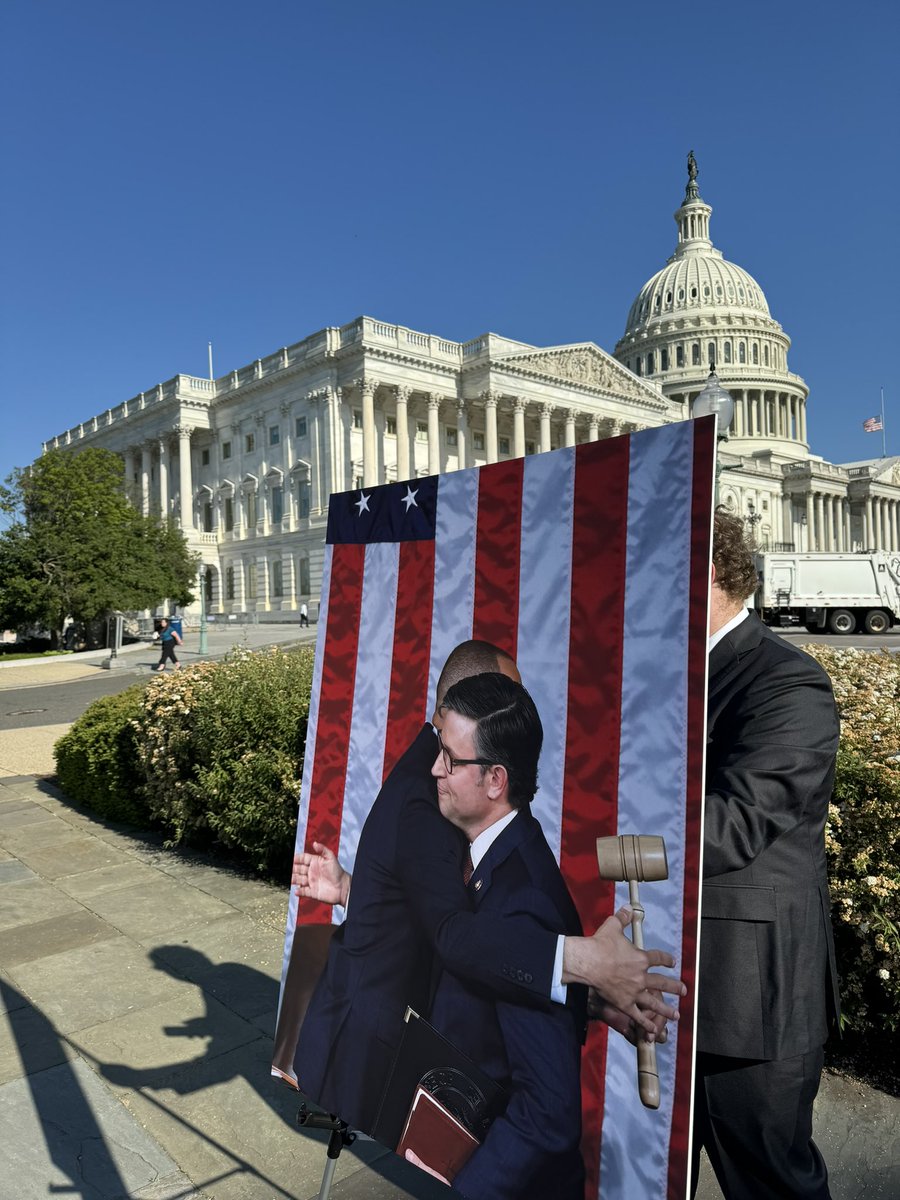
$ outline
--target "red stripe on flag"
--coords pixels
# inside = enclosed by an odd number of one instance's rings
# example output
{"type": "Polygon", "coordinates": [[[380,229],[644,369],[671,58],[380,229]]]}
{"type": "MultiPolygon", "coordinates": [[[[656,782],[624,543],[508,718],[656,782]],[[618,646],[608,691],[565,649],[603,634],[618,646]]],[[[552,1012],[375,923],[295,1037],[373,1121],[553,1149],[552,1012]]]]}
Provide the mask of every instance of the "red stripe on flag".
{"type": "Polygon", "coordinates": [[[696,958],[699,911],[699,872],[705,740],[705,718],[710,570],[710,523],[715,447],[713,420],[695,422],[694,433],[692,493],[692,527],[688,623],[688,682],[683,919],[681,958],[675,967],[689,990],[680,1003],[673,1111],[668,1160],[668,1200],[684,1200],[688,1179],[691,1114],[690,1093],[694,1045],[693,1030],[696,990],[696,958]]]}
{"type": "MultiPolygon", "coordinates": [[[[619,764],[629,453],[630,440],[624,437],[602,442],[585,444],[577,448],[574,495],[566,766],[561,833],[561,868],[588,935],[614,911],[614,883],[599,880],[594,844],[598,836],[614,835],[617,830],[617,785],[619,764]]],[[[583,1156],[586,1170],[586,1196],[598,1196],[606,1059],[606,1029],[594,1026],[589,1033],[582,1057],[583,1156]]]]}
{"type": "MultiPolygon", "coordinates": [[[[336,854],[338,849],[349,746],[349,734],[355,685],[365,554],[365,545],[333,545],[326,634],[319,694],[319,704],[306,840],[307,849],[315,840],[323,843],[336,854]]],[[[330,906],[300,897],[297,918],[299,923],[329,923],[332,919],[330,906]]]]}
{"type": "Polygon", "coordinates": [[[433,599],[435,544],[433,540],[403,543],[400,547],[399,567],[389,701],[384,754],[383,780],[390,771],[417,734],[429,711],[428,686],[433,599]]]}
{"type": "Polygon", "coordinates": [[[522,488],[524,459],[515,459],[481,468],[479,475],[473,630],[472,637],[492,643],[515,657],[517,646],[522,488]]]}

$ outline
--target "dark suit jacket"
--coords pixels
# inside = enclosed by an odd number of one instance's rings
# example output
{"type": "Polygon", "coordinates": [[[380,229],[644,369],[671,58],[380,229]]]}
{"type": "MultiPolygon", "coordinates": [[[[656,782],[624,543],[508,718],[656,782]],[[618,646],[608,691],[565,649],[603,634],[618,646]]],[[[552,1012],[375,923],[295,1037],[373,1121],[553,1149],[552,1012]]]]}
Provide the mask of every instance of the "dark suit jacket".
{"type": "Polygon", "coordinates": [[[799,1055],[824,1043],[830,1019],[837,1015],[837,985],[824,848],[824,829],[833,780],[839,729],[831,685],[825,671],[810,657],[771,632],[752,614],[715,646],[710,656],[700,974],[698,982],[698,1049],[703,1052],[767,1061],[799,1055]]]}
{"type": "MultiPolygon", "coordinates": [[[[580,1057],[585,1025],[586,988],[570,986],[567,1006],[554,1005],[546,1011],[502,1001],[480,985],[464,982],[445,972],[438,985],[431,1022],[511,1094],[506,1110],[494,1121],[484,1142],[453,1181],[454,1189],[473,1200],[583,1200],[584,1170],[579,1150],[581,1130],[580,1057]]],[[[582,934],[575,907],[538,822],[525,809],[497,836],[468,884],[478,913],[525,913],[553,934],[582,934]]]]}
{"type": "Polygon", "coordinates": [[[460,871],[465,846],[458,831],[440,815],[432,769],[438,745],[431,725],[426,725],[388,776],[364,824],[357,851],[347,917],[332,939],[327,965],[313,995],[300,1034],[294,1063],[299,1085],[313,1100],[365,1133],[372,1129],[381,1093],[399,1040],[407,1004],[427,1013],[433,947],[444,964],[506,996],[548,1008],[556,938],[527,917],[506,917],[496,913],[473,914],[460,871]]]}

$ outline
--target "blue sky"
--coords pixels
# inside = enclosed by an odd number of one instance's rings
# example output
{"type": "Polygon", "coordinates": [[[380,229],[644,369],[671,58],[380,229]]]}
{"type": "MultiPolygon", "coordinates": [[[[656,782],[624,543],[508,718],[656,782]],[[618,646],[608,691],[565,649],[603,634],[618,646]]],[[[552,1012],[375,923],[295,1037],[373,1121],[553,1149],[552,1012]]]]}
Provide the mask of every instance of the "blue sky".
{"type": "Polygon", "coordinates": [[[216,375],[363,313],[462,341],[488,330],[540,345],[591,340],[612,351],[635,293],[673,252],[688,149],[695,149],[716,246],[760,281],[774,315],[794,340],[789,363],[811,386],[809,426],[813,450],[836,462],[879,455],[882,438],[861,431],[885,387],[889,452],[900,452],[900,381],[898,377],[898,55],[900,8],[894,1],[762,0],[748,8],[718,2],[618,4],[581,0],[418,1],[156,0],[151,4],[88,0],[5,0],[0,12],[2,135],[2,419],[0,477],[39,454],[41,441],[180,372],[207,375],[207,341],[213,340],[216,375]]]}

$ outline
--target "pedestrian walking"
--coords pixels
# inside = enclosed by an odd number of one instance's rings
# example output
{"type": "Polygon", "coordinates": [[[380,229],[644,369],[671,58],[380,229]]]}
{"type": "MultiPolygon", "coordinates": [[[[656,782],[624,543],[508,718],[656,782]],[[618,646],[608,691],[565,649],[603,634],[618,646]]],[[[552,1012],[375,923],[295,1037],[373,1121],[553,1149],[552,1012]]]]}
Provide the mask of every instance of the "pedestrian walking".
{"type": "Polygon", "coordinates": [[[309,623],[308,614],[308,607],[305,601],[300,605],[300,627],[308,627],[309,623]]]}
{"type": "Polygon", "coordinates": [[[164,618],[160,621],[159,635],[161,646],[161,657],[154,671],[160,672],[165,671],[165,665],[168,658],[173,664],[175,670],[180,669],[180,664],[175,654],[175,645],[183,645],[182,638],[171,625],[168,619],[164,618]]]}

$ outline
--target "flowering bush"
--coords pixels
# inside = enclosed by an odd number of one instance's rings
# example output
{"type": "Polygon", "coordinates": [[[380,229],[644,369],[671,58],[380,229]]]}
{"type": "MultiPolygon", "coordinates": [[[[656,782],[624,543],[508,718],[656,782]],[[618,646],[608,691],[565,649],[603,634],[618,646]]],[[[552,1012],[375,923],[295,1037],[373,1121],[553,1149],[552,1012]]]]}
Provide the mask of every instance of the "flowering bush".
{"type": "Polygon", "coordinates": [[[143,788],[151,814],[172,833],[174,841],[216,841],[247,855],[260,870],[285,865],[292,852],[312,677],[312,651],[285,652],[274,647],[258,653],[237,649],[222,662],[200,663],[149,683],[142,712],[135,722],[139,760],[143,771],[143,788]]]}
{"type": "Polygon", "coordinates": [[[822,664],[831,677],[841,718],[841,743],[826,838],[833,917],[844,1026],[856,1033],[886,1030],[900,1032],[900,657],[890,653],[807,645],[806,650],[822,664]]]}
{"type": "Polygon", "coordinates": [[[56,747],[60,784],[68,796],[104,815],[139,824],[161,825],[175,842],[218,843],[243,854],[259,869],[286,872],[293,848],[312,676],[312,651],[271,649],[258,653],[238,648],[223,661],[198,663],[92,704],[56,747]]]}
{"type": "Polygon", "coordinates": [[[70,799],[91,809],[104,818],[143,826],[150,824],[150,816],[141,790],[135,729],[131,723],[140,711],[143,693],[143,686],[137,685],[118,694],[96,700],[54,747],[59,784],[70,799]]]}

